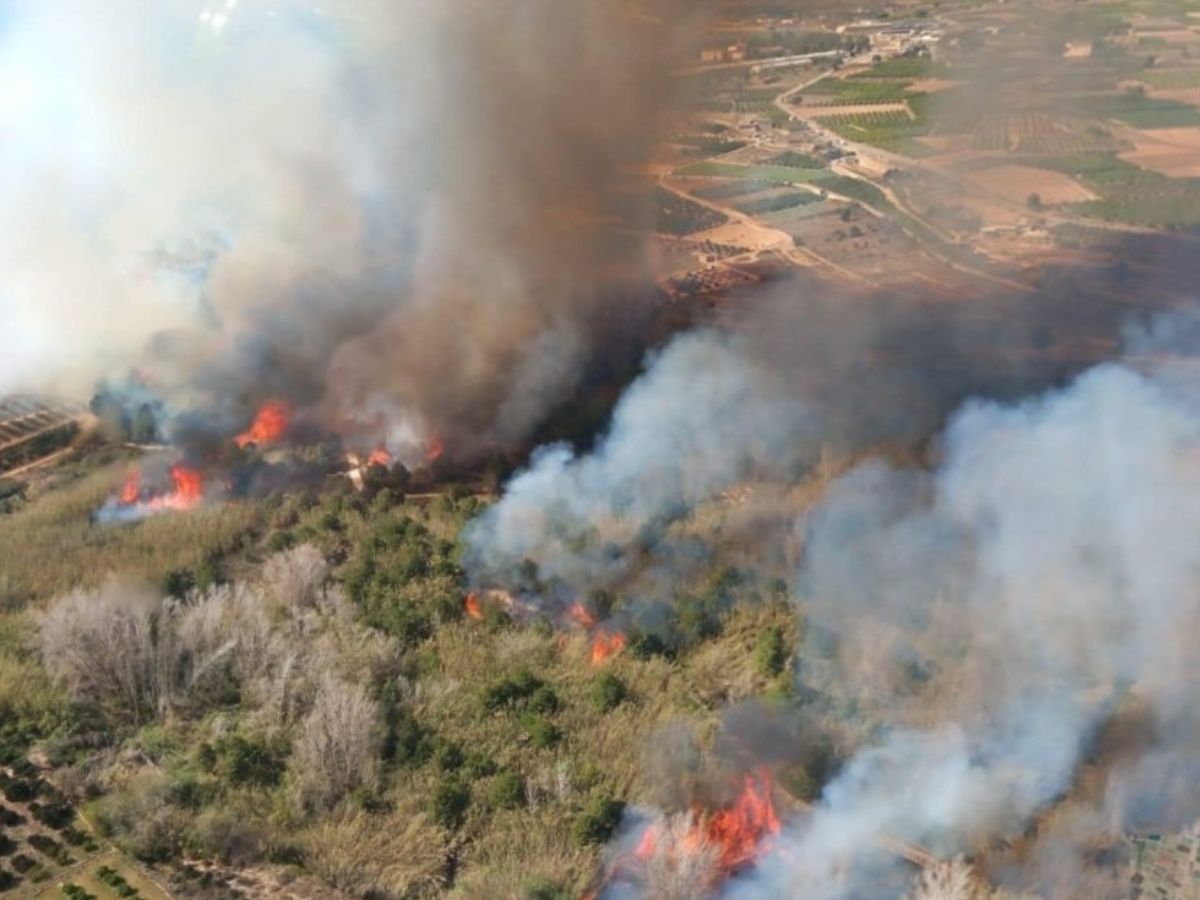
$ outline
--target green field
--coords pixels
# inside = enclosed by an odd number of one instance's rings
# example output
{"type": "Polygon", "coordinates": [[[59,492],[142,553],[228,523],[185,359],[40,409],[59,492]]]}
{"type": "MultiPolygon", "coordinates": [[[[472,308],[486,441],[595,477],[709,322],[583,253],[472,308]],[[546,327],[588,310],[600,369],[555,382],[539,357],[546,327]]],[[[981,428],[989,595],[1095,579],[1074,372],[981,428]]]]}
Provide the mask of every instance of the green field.
{"type": "Polygon", "coordinates": [[[680,170],[677,174],[683,176],[745,179],[776,184],[789,184],[808,183],[827,174],[827,169],[812,169],[770,165],[740,165],[705,161],[697,163],[680,170]]]}
{"type": "Polygon", "coordinates": [[[853,79],[904,79],[911,80],[936,77],[943,78],[951,76],[952,70],[946,64],[936,62],[924,57],[899,57],[873,65],[870,69],[850,75],[853,79]]]}
{"type": "Polygon", "coordinates": [[[1152,89],[1165,90],[1187,89],[1200,87],[1200,68],[1187,68],[1183,69],[1152,69],[1144,71],[1138,74],[1137,79],[1152,89]]]}
{"type": "Polygon", "coordinates": [[[1088,96],[1070,99],[1066,107],[1071,111],[1105,119],[1116,119],[1136,128],[1168,128],[1200,125],[1200,112],[1190,105],[1176,101],[1153,98],[1134,92],[1088,96]]]}
{"type": "Polygon", "coordinates": [[[877,112],[879,111],[818,117],[818,122],[846,139],[864,143],[897,153],[914,156],[931,152],[913,140],[928,134],[933,126],[927,117],[914,117],[902,111],[877,112]]]}
{"type": "Polygon", "coordinates": [[[818,202],[821,198],[817,193],[806,191],[800,191],[781,196],[764,198],[743,203],[734,203],[735,208],[748,215],[756,215],[770,213],[818,202]]]}
{"type": "Polygon", "coordinates": [[[1108,154],[1085,154],[1076,156],[1052,158],[1031,158],[1031,164],[1069,174],[1101,195],[1101,199],[1071,205],[1072,209],[1082,214],[1109,221],[1156,227],[1195,227],[1200,225],[1200,178],[1178,179],[1147,171],[1108,154]]]}

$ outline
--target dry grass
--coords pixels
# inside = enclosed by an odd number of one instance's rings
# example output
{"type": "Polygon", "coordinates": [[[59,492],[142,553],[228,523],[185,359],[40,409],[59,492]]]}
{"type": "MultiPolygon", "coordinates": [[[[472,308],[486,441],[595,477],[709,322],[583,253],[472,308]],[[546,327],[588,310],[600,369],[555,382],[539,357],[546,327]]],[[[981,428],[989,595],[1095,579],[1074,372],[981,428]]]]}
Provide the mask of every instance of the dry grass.
{"type": "Polygon", "coordinates": [[[96,587],[112,572],[156,580],[172,569],[195,567],[213,553],[225,552],[257,521],[258,511],[250,504],[228,503],[191,512],[163,514],[135,524],[103,526],[92,523],[91,516],[118,488],[126,473],[125,465],[113,465],[31,501],[27,506],[0,519],[0,602],[7,596],[8,602],[41,601],[79,586],[96,587]]]}

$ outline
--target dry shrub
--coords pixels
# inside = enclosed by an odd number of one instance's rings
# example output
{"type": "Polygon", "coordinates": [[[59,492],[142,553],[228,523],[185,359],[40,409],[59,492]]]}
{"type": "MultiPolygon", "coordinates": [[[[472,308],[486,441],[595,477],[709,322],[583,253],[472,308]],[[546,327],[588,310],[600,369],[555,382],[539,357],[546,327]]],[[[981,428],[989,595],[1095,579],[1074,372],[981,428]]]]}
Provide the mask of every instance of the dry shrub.
{"type": "Polygon", "coordinates": [[[329,569],[324,557],[316,547],[306,544],[270,557],[264,565],[261,580],[271,599],[282,608],[290,610],[313,608],[319,605],[324,598],[324,587],[329,574],[329,569]]]}
{"type": "Polygon", "coordinates": [[[420,897],[440,895],[446,852],[441,831],[431,824],[421,811],[399,809],[385,819],[368,815],[360,810],[347,810],[312,827],[301,835],[301,842],[306,854],[306,867],[333,887],[360,896],[371,894],[395,897],[420,897]]]}
{"type": "Polygon", "coordinates": [[[473,842],[450,896],[457,898],[524,898],[531,883],[542,880],[562,886],[576,896],[582,895],[598,862],[596,849],[578,847],[572,840],[561,807],[547,807],[537,810],[508,811],[494,815],[488,829],[473,842]]]}
{"type": "Polygon", "coordinates": [[[299,796],[305,806],[331,807],[355,788],[371,788],[376,784],[378,773],[379,709],[362,685],[348,683],[328,674],[322,681],[312,709],[304,720],[295,742],[291,766],[299,796]]]}

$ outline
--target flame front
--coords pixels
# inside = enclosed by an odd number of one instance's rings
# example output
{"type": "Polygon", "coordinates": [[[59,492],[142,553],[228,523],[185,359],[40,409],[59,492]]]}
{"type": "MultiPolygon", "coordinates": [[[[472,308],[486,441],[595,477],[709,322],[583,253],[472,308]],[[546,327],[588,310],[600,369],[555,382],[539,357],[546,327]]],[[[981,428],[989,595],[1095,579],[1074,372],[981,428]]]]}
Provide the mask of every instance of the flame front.
{"type": "Polygon", "coordinates": [[[393,457],[385,447],[380,447],[371,452],[367,462],[367,467],[376,466],[387,468],[391,466],[393,461],[393,457]]]}
{"type": "Polygon", "coordinates": [[[772,784],[770,773],[764,768],[757,772],[746,775],[743,790],[732,806],[714,813],[702,820],[699,830],[703,842],[718,849],[722,868],[727,874],[755,861],[764,838],[779,833],[780,824],[772,798],[772,784]]]}
{"type": "Polygon", "coordinates": [[[437,435],[433,435],[429,441],[425,457],[425,462],[430,463],[435,462],[441,458],[445,451],[444,445],[442,439],[437,435]]]}
{"type": "Polygon", "coordinates": [[[133,467],[129,472],[124,482],[119,498],[119,503],[125,506],[129,506],[137,503],[141,493],[141,482],[140,471],[137,467],[133,467]]]}
{"type": "Polygon", "coordinates": [[[578,624],[587,629],[595,628],[596,622],[596,618],[578,601],[571,605],[568,611],[570,618],[578,624]]]}
{"type": "MultiPolygon", "coordinates": [[[[731,805],[716,811],[693,809],[690,815],[691,823],[683,839],[662,850],[671,854],[696,855],[709,851],[715,853],[719,878],[723,879],[756,861],[770,837],[778,833],[781,827],[772,796],[773,784],[769,771],[764,768],[745,776],[742,790],[731,805]]],[[[633,852],[634,859],[641,863],[647,863],[660,852],[661,824],[656,822],[646,828],[633,852]]]]}
{"type": "Polygon", "coordinates": [[[279,442],[286,432],[290,424],[290,412],[288,406],[280,401],[269,401],[259,409],[249,429],[233,439],[238,446],[244,448],[250,444],[263,447],[279,442]]]}
{"type": "Polygon", "coordinates": [[[626,638],[622,632],[614,632],[598,631],[594,637],[591,652],[591,660],[593,665],[599,665],[625,648],[626,638]]]}
{"type": "Polygon", "coordinates": [[[483,610],[478,596],[474,591],[467,594],[464,603],[464,609],[466,614],[472,619],[481,620],[483,617],[483,610]]]}

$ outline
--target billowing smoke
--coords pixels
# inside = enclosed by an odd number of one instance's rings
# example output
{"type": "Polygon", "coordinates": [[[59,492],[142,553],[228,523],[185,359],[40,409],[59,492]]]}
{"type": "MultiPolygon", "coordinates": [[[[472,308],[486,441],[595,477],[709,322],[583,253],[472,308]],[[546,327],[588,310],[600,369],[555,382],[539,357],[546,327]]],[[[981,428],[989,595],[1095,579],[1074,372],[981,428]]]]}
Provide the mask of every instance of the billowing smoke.
{"type": "MultiPolygon", "coordinates": [[[[997,839],[1015,839],[1063,795],[1080,808],[1046,826],[1046,840],[1019,865],[1000,854],[993,874],[1056,897],[1079,896],[1092,850],[1118,846],[1127,829],[1180,829],[1200,815],[1195,779],[1197,658],[1191,636],[1200,618],[1197,491],[1200,487],[1200,398],[1187,363],[1098,366],[1066,388],[1015,406],[973,402],[958,414],[944,436],[941,463],[930,476],[868,463],[838,482],[808,520],[800,593],[810,633],[822,635],[824,647],[808,646],[800,677],[825,695],[852,702],[885,736],[855,755],[825,791],[821,804],[747,890],[748,897],[778,876],[813,884],[806,896],[850,896],[839,865],[876,847],[881,834],[927,846],[940,854],[994,850],[997,839]]],[[[1132,342],[1138,352],[1160,350],[1185,322],[1175,320],[1132,342]]]]}
{"type": "Polygon", "coordinates": [[[453,433],[465,453],[520,440],[570,388],[604,332],[599,323],[615,284],[634,283],[644,274],[637,230],[647,192],[633,190],[632,166],[646,159],[670,95],[672,59],[684,29],[665,29],[653,15],[656,3],[451,0],[303,3],[298,0],[129,0],[80,6],[16,0],[0,20],[0,184],[5,194],[0,281],[8,348],[0,365],[0,391],[26,385],[89,392],[97,376],[137,369],[176,413],[199,408],[210,420],[244,424],[248,410],[265,398],[282,397],[349,437],[420,445],[432,434],[453,433]]]}
{"type": "MultiPolygon", "coordinates": [[[[577,456],[567,445],[543,446],[507,488],[504,496],[468,532],[470,567],[480,582],[512,586],[527,582],[531,563],[542,584],[557,588],[566,600],[594,590],[654,591],[670,596],[690,562],[705,565],[708,557],[672,528],[690,518],[698,505],[737,485],[761,478],[785,483],[803,479],[822,458],[843,459],[868,450],[910,446],[935,433],[962,398],[978,394],[1013,395],[1058,377],[1056,366],[1027,361],[1025,351],[1041,328],[1036,310],[997,301],[995,318],[914,304],[892,295],[849,296],[800,280],[789,280],[759,293],[736,331],[702,330],[682,335],[649,360],[647,372],[630,386],[615,410],[609,430],[593,452],[577,456]]],[[[787,536],[778,532],[757,540],[780,542],[787,536]]]]}
{"type": "MultiPolygon", "coordinates": [[[[1200,815],[1195,749],[1200,727],[1191,697],[1200,685],[1193,636],[1200,621],[1200,504],[1200,394],[1196,388],[1196,315],[1176,313],[1126,335],[1125,357],[1087,370],[1059,389],[1016,400],[972,400],[961,406],[929,450],[932,468],[898,466],[875,457],[833,481],[790,536],[802,549],[797,595],[806,638],[798,673],[805,718],[838,722],[855,734],[848,757],[810,815],[795,820],[760,865],[728,882],[729,895],[824,897],[895,896],[895,877],[907,878],[888,838],[922,847],[946,859],[967,852],[991,881],[1053,897],[1122,895],[1123,834],[1184,827],[1200,815]]],[[[519,580],[531,570],[569,597],[596,587],[638,592],[642,572],[680,564],[667,527],[740,481],[766,478],[780,484],[801,477],[826,445],[848,454],[917,438],[978,382],[919,378],[919,366],[862,363],[880,357],[904,322],[868,323],[849,313],[824,319],[816,302],[803,314],[773,314],[739,334],[697,333],[679,339],[658,357],[617,407],[609,436],[586,456],[556,446],[542,450],[470,534],[471,561],[480,580],[519,580]]],[[[955,340],[942,345],[941,362],[953,370],[955,340]]],[[[741,723],[738,742],[751,746],[753,729],[741,723]]],[[[780,752],[763,746],[760,760],[780,752]]]]}

